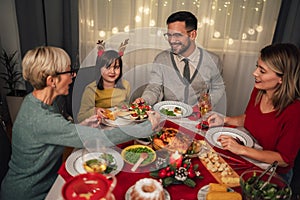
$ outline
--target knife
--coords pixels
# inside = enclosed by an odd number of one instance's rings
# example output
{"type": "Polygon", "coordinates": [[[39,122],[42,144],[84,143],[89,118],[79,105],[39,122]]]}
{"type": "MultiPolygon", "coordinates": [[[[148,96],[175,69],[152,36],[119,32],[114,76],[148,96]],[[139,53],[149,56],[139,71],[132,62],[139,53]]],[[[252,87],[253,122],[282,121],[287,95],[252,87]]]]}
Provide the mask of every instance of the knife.
{"type": "Polygon", "coordinates": [[[248,164],[244,161],[242,161],[230,156],[226,155],[222,153],[220,153],[218,152],[219,155],[229,160],[243,164],[248,164]]]}

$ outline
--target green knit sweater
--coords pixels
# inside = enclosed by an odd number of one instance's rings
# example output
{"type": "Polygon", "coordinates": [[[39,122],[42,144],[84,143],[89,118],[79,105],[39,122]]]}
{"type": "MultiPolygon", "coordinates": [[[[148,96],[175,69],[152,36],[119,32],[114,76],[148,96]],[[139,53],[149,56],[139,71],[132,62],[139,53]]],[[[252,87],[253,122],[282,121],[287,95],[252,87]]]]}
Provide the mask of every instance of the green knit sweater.
{"type": "Polygon", "coordinates": [[[90,139],[100,139],[104,146],[110,146],[134,139],[136,137],[146,137],[152,134],[151,123],[148,121],[144,123],[131,126],[106,130],[77,125],[75,125],[63,118],[55,103],[53,106],[45,105],[31,94],[25,97],[13,127],[12,140],[12,155],[9,164],[9,170],[2,183],[0,199],[5,200],[19,199],[26,200],[44,199],[55,180],[57,176],[57,172],[62,163],[61,156],[65,146],[80,148],[83,147],[83,141],[90,139]]]}

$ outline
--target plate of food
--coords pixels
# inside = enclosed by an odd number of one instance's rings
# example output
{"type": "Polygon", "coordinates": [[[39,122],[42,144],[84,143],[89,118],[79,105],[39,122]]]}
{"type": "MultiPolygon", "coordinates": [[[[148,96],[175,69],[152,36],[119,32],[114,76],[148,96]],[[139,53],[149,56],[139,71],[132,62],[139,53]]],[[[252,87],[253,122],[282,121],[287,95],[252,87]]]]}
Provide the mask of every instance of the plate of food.
{"type": "Polygon", "coordinates": [[[138,180],[135,184],[128,189],[125,195],[125,200],[140,199],[160,199],[169,200],[171,199],[170,195],[167,190],[162,187],[161,183],[154,179],[150,178],[145,178],[138,180]]]}
{"type": "Polygon", "coordinates": [[[115,175],[119,173],[122,169],[124,165],[124,162],[120,154],[116,151],[112,149],[108,148],[106,148],[105,152],[95,152],[85,155],[88,158],[90,155],[90,159],[84,159],[88,161],[84,162],[83,155],[83,149],[78,150],[74,152],[67,158],[65,166],[66,166],[66,169],[70,175],[75,176],[79,174],[83,174],[91,171],[92,170],[96,169],[99,164],[99,161],[104,160],[106,161],[106,167],[104,171],[103,169],[103,174],[113,174],[115,175]],[[97,159],[94,158],[96,157],[97,159]]]}
{"type": "Polygon", "coordinates": [[[172,152],[178,151],[178,152],[190,157],[196,157],[201,150],[202,142],[204,142],[204,140],[197,140],[185,134],[179,132],[178,129],[170,127],[163,127],[157,134],[153,136],[152,141],[153,146],[154,150],[165,149],[172,152]]]}
{"type": "Polygon", "coordinates": [[[102,124],[105,124],[103,125],[114,127],[128,125],[132,122],[121,118],[117,115],[122,112],[118,109],[116,108],[111,108],[109,109],[105,109],[103,114],[108,118],[102,118],[102,124]]]}
{"type": "Polygon", "coordinates": [[[126,120],[121,118],[117,118],[114,120],[106,119],[102,119],[102,124],[104,124],[104,125],[113,127],[122,126],[128,125],[132,123],[132,121],[126,120]]]}
{"type": "MultiPolygon", "coordinates": [[[[215,199],[219,194],[219,199],[221,199],[226,196],[232,197],[231,199],[237,199],[241,198],[240,194],[236,193],[232,188],[226,186],[226,185],[215,183],[210,183],[210,184],[203,186],[198,192],[197,196],[198,200],[215,199]],[[207,195],[211,196],[207,198],[207,195]],[[240,196],[237,198],[235,197],[240,196]],[[208,194],[209,193],[211,194],[208,194]]],[[[226,197],[226,199],[230,199],[229,198],[226,197]]]]}
{"type": "Polygon", "coordinates": [[[119,112],[118,116],[126,120],[137,122],[141,122],[147,120],[148,118],[148,117],[147,111],[149,111],[151,110],[151,106],[143,102],[144,103],[135,103],[131,104],[128,108],[128,111],[124,112],[119,112]]]}
{"type": "Polygon", "coordinates": [[[147,146],[143,145],[132,145],[127,147],[122,150],[121,155],[125,162],[126,162],[129,164],[133,165],[139,160],[141,152],[142,153],[147,153],[148,155],[148,157],[142,162],[140,166],[145,166],[155,161],[156,157],[156,155],[155,151],[151,148],[147,146]]]}
{"type": "Polygon", "coordinates": [[[191,115],[193,111],[192,107],[191,106],[181,102],[175,101],[162,101],[154,105],[153,109],[161,114],[166,116],[170,118],[176,118],[187,117],[191,115]]]}
{"type": "Polygon", "coordinates": [[[212,145],[222,149],[221,143],[218,140],[219,136],[222,135],[228,135],[233,137],[237,142],[241,144],[249,147],[253,147],[254,143],[253,139],[246,133],[240,130],[234,128],[224,127],[216,127],[214,128],[210,128],[206,133],[205,137],[208,142],[212,145]]]}

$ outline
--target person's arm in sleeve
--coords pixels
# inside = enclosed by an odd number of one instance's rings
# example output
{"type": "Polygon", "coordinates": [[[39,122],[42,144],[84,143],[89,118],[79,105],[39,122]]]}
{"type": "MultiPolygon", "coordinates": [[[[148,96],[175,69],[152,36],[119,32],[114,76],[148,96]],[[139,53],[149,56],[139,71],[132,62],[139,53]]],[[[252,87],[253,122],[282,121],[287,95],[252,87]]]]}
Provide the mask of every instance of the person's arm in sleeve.
{"type": "Polygon", "coordinates": [[[217,105],[220,100],[225,93],[225,87],[222,75],[222,70],[223,66],[221,61],[219,57],[216,55],[212,55],[210,63],[211,62],[212,62],[210,66],[211,66],[211,75],[210,82],[211,86],[210,91],[212,101],[212,105],[217,105]]]}
{"type": "Polygon", "coordinates": [[[157,63],[154,63],[154,65],[150,75],[150,79],[149,83],[145,89],[142,95],[142,97],[145,101],[147,103],[151,105],[153,105],[159,101],[161,96],[163,92],[163,81],[164,83],[163,77],[164,79],[163,74],[161,69],[162,65],[157,63]]]}
{"type": "Polygon", "coordinates": [[[94,90],[89,86],[88,85],[84,91],[82,98],[79,112],[77,118],[78,122],[81,122],[86,119],[90,117],[95,114],[95,90],[94,90]]]}

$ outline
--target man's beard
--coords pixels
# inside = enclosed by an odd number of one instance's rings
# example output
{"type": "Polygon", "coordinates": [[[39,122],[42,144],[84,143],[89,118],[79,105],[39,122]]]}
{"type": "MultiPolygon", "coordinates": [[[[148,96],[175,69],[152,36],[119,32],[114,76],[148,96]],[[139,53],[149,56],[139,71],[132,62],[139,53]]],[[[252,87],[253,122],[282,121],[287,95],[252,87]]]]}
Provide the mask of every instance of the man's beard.
{"type": "Polygon", "coordinates": [[[191,46],[191,42],[188,38],[188,44],[186,45],[182,44],[182,42],[179,42],[170,44],[171,46],[171,51],[175,54],[181,55],[185,53],[189,48],[191,46]],[[173,49],[172,44],[178,45],[177,47],[179,48],[174,48],[173,49]]]}

